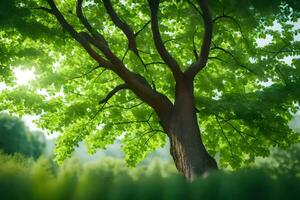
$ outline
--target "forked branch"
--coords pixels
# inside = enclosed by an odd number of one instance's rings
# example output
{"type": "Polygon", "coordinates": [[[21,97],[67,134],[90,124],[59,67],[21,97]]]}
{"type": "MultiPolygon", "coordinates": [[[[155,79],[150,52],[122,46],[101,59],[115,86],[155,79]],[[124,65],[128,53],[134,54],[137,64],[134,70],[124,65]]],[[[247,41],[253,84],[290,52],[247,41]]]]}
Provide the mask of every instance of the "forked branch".
{"type": "Polygon", "coordinates": [[[61,25],[77,42],[81,44],[82,47],[86,50],[88,54],[102,66],[106,68],[110,68],[111,67],[111,63],[103,58],[96,52],[92,49],[89,43],[85,39],[85,38],[80,35],[67,21],[59,10],[54,2],[54,0],[47,0],[47,1],[51,8],[51,14],[53,14],[61,25]]]}
{"type": "Polygon", "coordinates": [[[151,27],[155,46],[159,54],[164,61],[170,69],[171,70],[176,81],[181,79],[182,75],[183,75],[182,71],[181,71],[178,63],[177,62],[171,55],[167,50],[161,37],[158,24],[158,12],[160,0],[148,0],[151,12],[151,27]]]}
{"type": "MultiPolygon", "coordinates": [[[[169,113],[172,107],[172,103],[167,97],[151,88],[150,84],[149,84],[145,78],[140,75],[135,73],[128,69],[120,59],[113,53],[109,47],[102,42],[96,38],[91,36],[89,33],[83,32],[78,33],[67,21],[57,7],[54,0],[47,0],[47,1],[51,8],[51,14],[53,14],[61,25],[76,41],[80,43],[83,48],[87,51],[92,58],[98,62],[100,66],[111,70],[117,74],[128,86],[134,93],[138,97],[143,101],[149,105],[160,115],[165,115],[169,113]],[[105,59],[93,49],[90,45],[92,45],[99,49],[105,56],[108,60],[105,59]]],[[[85,25],[88,30],[93,31],[91,27],[86,19],[83,15],[82,10],[82,0],[78,0],[77,5],[77,15],[85,25]]]]}
{"type": "Polygon", "coordinates": [[[128,24],[123,20],[121,19],[117,13],[116,13],[110,0],[102,0],[106,9],[107,12],[115,25],[124,33],[127,38],[128,42],[128,48],[125,53],[122,59],[122,62],[129,50],[133,51],[134,53],[139,59],[143,65],[145,67],[146,67],[143,60],[139,54],[137,47],[136,40],[137,35],[147,26],[149,22],[146,23],[142,28],[142,29],[135,34],[134,31],[129,24],[128,24]]]}
{"type": "Polygon", "coordinates": [[[192,64],[187,70],[185,73],[189,76],[189,77],[194,78],[194,76],[206,66],[208,59],[211,42],[212,39],[213,25],[211,14],[208,5],[208,0],[198,0],[198,3],[200,7],[202,12],[202,16],[204,23],[204,33],[200,54],[197,61],[192,64]]]}

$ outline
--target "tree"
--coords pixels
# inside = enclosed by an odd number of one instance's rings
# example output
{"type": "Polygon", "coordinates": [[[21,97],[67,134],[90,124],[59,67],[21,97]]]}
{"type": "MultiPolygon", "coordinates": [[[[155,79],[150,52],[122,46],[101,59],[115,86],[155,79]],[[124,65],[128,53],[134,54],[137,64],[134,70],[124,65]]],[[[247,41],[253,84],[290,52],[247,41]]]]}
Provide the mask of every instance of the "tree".
{"type": "Polygon", "coordinates": [[[269,157],[263,159],[259,159],[256,164],[259,168],[263,169],[267,172],[272,176],[278,177],[282,176],[283,177],[289,176],[296,177],[300,177],[300,164],[299,166],[300,160],[300,145],[296,144],[289,147],[288,149],[284,150],[276,148],[277,149],[272,149],[269,157]]]}
{"type": "Polygon", "coordinates": [[[42,132],[30,132],[26,126],[25,126],[23,121],[16,117],[9,116],[8,114],[2,113],[0,115],[0,150],[8,154],[20,153],[26,156],[29,156],[34,158],[38,158],[43,152],[45,147],[45,143],[44,138],[42,132]]]}
{"type": "MultiPolygon", "coordinates": [[[[134,165],[157,147],[165,144],[167,137],[170,142],[170,151],[179,172],[189,179],[218,168],[214,156],[219,155],[221,167],[237,168],[248,164],[254,160],[255,156],[268,156],[270,146],[286,147],[293,143],[299,142],[299,135],[295,134],[287,125],[293,114],[299,107],[299,60],[295,56],[299,55],[299,41],[294,39],[300,29],[292,25],[299,19],[299,1],[285,0],[268,1],[254,0],[249,1],[213,0],[161,1],[157,0],[139,1],[123,1],[117,2],[108,0],[82,1],[53,1],[27,1],[16,0],[3,3],[4,10],[0,24],[5,29],[1,33],[1,48],[5,55],[1,61],[5,74],[10,74],[12,66],[34,68],[37,78],[30,86],[19,86],[3,91],[1,95],[3,99],[1,107],[19,113],[40,114],[39,126],[54,131],[63,132],[58,141],[55,158],[60,162],[70,155],[78,143],[84,139],[90,152],[114,142],[116,138],[121,136],[123,149],[126,154],[127,164],[134,165]]],[[[7,85],[13,85],[14,81],[6,78],[7,85]]]]}

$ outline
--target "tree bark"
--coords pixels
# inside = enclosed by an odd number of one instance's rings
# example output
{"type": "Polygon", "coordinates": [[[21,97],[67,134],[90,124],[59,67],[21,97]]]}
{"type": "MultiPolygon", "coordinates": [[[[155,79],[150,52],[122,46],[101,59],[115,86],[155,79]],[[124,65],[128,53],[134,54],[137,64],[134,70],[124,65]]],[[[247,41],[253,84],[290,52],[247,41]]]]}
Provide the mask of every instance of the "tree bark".
{"type": "Polygon", "coordinates": [[[195,103],[193,91],[193,81],[184,81],[177,82],[176,89],[176,97],[173,109],[171,115],[167,132],[170,140],[170,152],[172,156],[175,163],[177,169],[189,180],[194,180],[195,178],[205,174],[209,171],[218,169],[217,164],[214,158],[210,156],[204,146],[202,141],[197,119],[195,107],[195,103]]]}

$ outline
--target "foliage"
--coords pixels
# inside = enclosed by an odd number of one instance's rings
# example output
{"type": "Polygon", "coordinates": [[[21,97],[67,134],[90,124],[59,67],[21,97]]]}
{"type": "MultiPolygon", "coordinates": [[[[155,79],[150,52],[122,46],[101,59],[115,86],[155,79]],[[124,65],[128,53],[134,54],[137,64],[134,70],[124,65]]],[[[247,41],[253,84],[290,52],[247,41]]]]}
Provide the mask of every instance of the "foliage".
{"type": "Polygon", "coordinates": [[[30,156],[36,158],[37,158],[43,153],[45,146],[45,139],[43,133],[39,131],[31,132],[27,128],[22,120],[16,117],[11,116],[5,113],[0,113],[0,151],[9,154],[20,153],[26,156],[30,156]]]}
{"type": "Polygon", "coordinates": [[[300,177],[300,144],[296,144],[298,145],[293,145],[287,149],[286,150],[278,149],[279,148],[272,149],[270,156],[264,159],[258,159],[256,165],[260,168],[265,169],[266,172],[273,176],[283,176],[281,175],[290,176],[295,176],[300,177]]]}
{"type": "MultiPolygon", "coordinates": [[[[163,146],[166,140],[154,111],[128,90],[121,91],[111,98],[107,103],[99,105],[99,101],[111,90],[122,81],[116,74],[97,65],[86,53],[56,21],[53,17],[39,7],[48,7],[46,1],[38,0],[11,0],[0,2],[0,62],[1,78],[9,87],[0,93],[0,109],[14,112],[22,115],[26,113],[40,115],[38,123],[41,128],[63,133],[59,138],[56,153],[57,161],[61,162],[69,156],[79,142],[83,140],[91,153],[114,142],[117,137],[122,136],[122,146],[129,164],[134,165],[159,146],[163,146]],[[16,85],[13,75],[14,68],[33,69],[37,77],[28,85],[16,85]]],[[[209,5],[214,19],[213,43],[207,65],[195,79],[195,95],[204,144],[211,155],[219,155],[221,166],[236,168],[247,165],[252,162],[256,156],[268,156],[270,146],[288,147],[290,144],[299,142],[299,135],[295,134],[288,126],[292,113],[299,109],[300,89],[300,80],[299,41],[293,39],[299,32],[299,28],[295,28],[291,23],[299,23],[299,0],[276,0],[272,1],[262,0],[241,1],[231,0],[211,0],[209,5]],[[258,39],[262,40],[270,37],[272,41],[263,46],[257,43],[258,39]],[[291,58],[291,63],[284,62],[286,58],[291,58]],[[270,28],[277,24],[281,29],[270,28]],[[268,88],[262,83],[272,83],[268,88]]],[[[161,34],[167,48],[177,60],[184,71],[195,59],[194,52],[199,50],[204,29],[198,12],[193,5],[197,1],[163,1],[160,6],[159,19],[161,34]]],[[[129,51],[124,58],[125,65],[131,70],[143,76],[150,83],[155,83],[156,90],[164,94],[173,102],[175,82],[170,72],[162,61],[153,44],[150,26],[146,25],[136,38],[140,55],[147,67],[145,68],[135,54],[129,51]]],[[[101,1],[91,0],[84,3],[84,13],[95,29],[103,34],[115,54],[121,59],[127,50],[127,40],[120,30],[110,20],[101,1]]],[[[129,1],[112,1],[115,11],[137,32],[150,20],[150,11],[146,1],[129,1]]],[[[75,0],[56,1],[59,8],[69,22],[79,31],[84,30],[75,13],[75,0]]]]}
{"type": "Polygon", "coordinates": [[[96,163],[81,165],[74,160],[69,160],[63,166],[58,167],[46,158],[41,157],[36,162],[17,156],[11,156],[0,154],[0,199],[19,199],[52,200],[67,199],[82,200],[107,199],[111,200],[116,199],[181,199],[273,199],[299,199],[300,195],[299,191],[300,179],[295,177],[279,176],[275,180],[261,170],[243,170],[232,173],[222,171],[210,174],[208,177],[198,179],[192,183],[188,182],[181,176],[177,173],[172,172],[162,173],[162,169],[166,168],[166,165],[161,166],[157,163],[144,168],[133,168],[129,169],[125,166],[123,161],[105,159],[96,163]]]}

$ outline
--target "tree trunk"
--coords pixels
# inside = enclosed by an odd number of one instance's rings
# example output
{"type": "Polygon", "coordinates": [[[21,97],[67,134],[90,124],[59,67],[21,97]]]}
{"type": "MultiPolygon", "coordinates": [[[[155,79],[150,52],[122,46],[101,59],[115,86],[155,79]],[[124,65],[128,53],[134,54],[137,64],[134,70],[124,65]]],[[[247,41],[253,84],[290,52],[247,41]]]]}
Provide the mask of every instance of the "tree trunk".
{"type": "Polygon", "coordinates": [[[197,177],[206,173],[211,170],[215,170],[218,168],[215,159],[209,155],[202,142],[200,131],[198,124],[195,107],[195,103],[193,89],[193,83],[189,81],[185,81],[180,83],[176,85],[176,97],[174,106],[168,128],[167,132],[170,140],[170,152],[173,158],[178,171],[182,173],[188,180],[193,180],[197,177]]]}

